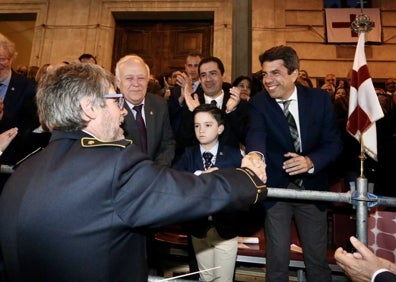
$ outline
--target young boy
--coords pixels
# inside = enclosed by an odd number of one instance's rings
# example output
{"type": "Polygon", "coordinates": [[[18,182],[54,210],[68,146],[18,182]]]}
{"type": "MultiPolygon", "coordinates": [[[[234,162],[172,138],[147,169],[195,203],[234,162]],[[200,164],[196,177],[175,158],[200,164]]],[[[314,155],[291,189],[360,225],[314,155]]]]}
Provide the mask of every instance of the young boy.
{"type": "MultiPolygon", "coordinates": [[[[187,223],[185,227],[191,236],[193,246],[198,265],[200,271],[216,267],[221,267],[210,271],[200,272],[200,281],[220,281],[222,282],[233,281],[234,270],[238,246],[237,237],[237,231],[236,214],[218,213],[211,216],[187,223]]],[[[226,168],[239,167],[241,163],[242,157],[241,151],[236,148],[223,145],[219,143],[218,138],[224,130],[224,115],[220,109],[213,105],[207,104],[202,104],[193,111],[194,119],[194,128],[196,137],[201,144],[187,148],[184,153],[174,167],[179,170],[193,172],[197,175],[213,171],[219,168],[226,168]]]]}

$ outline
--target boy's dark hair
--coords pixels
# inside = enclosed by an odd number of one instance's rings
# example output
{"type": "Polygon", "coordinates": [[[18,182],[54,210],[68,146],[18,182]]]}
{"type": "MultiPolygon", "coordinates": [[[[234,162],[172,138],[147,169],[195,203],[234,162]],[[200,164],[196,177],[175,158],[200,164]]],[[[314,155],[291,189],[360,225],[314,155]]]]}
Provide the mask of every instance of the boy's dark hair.
{"type": "Polygon", "coordinates": [[[219,58],[211,56],[212,57],[206,57],[201,60],[198,67],[198,71],[199,75],[201,73],[200,69],[201,65],[207,63],[212,62],[216,63],[220,71],[221,75],[223,75],[225,71],[224,65],[222,61],[219,58]]]}
{"type": "Polygon", "coordinates": [[[200,105],[194,109],[193,113],[194,119],[196,115],[196,114],[202,112],[206,112],[212,115],[219,125],[224,125],[225,123],[225,119],[223,111],[218,108],[217,106],[210,104],[202,104],[200,105]]]}
{"type": "Polygon", "coordinates": [[[284,64],[284,65],[288,70],[288,74],[290,74],[294,71],[299,69],[299,60],[298,56],[296,52],[293,48],[288,46],[281,45],[269,49],[267,50],[259,56],[259,60],[261,65],[265,62],[271,62],[277,60],[283,60],[284,64]]]}

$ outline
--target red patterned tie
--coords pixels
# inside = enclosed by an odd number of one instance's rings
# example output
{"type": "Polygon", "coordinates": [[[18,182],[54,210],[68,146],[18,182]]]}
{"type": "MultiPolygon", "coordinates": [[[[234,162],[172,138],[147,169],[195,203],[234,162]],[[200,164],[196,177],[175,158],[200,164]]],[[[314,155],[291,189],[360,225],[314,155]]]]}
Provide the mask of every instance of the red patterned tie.
{"type": "Polygon", "coordinates": [[[142,110],[143,104],[139,104],[141,105],[135,106],[133,108],[136,112],[136,121],[140,136],[140,138],[141,148],[144,153],[147,153],[147,133],[145,123],[142,116],[142,110]]]}

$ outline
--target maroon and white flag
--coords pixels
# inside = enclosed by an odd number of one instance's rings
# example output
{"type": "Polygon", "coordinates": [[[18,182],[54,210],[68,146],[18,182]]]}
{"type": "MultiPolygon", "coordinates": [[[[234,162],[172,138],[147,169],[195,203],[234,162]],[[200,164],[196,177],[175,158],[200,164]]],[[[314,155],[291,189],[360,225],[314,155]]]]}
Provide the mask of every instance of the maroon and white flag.
{"type": "Polygon", "coordinates": [[[347,131],[359,141],[364,148],[366,154],[376,161],[377,159],[377,147],[376,126],[375,122],[384,116],[383,112],[381,107],[372,82],[367,65],[364,46],[365,46],[365,33],[361,31],[359,38],[355,54],[350,90],[349,105],[347,127],[346,125],[347,131]]]}
{"type": "MultiPolygon", "coordinates": [[[[362,13],[361,9],[353,8],[329,8],[325,9],[326,23],[327,43],[354,43],[358,41],[358,33],[354,32],[351,28],[351,23],[355,20],[356,16],[362,13]]],[[[368,15],[371,20],[373,24],[372,30],[368,33],[366,38],[368,42],[374,42],[381,43],[381,25],[380,8],[364,8],[364,14],[368,15]]]]}

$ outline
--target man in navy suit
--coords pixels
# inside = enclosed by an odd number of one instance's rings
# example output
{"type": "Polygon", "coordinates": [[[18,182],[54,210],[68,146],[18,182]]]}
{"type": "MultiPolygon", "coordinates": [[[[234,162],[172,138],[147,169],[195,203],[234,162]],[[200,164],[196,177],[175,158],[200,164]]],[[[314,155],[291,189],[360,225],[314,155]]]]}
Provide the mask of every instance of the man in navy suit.
{"type": "Polygon", "coordinates": [[[202,93],[199,95],[203,95],[203,90],[200,84],[198,68],[199,64],[202,59],[202,55],[198,53],[189,53],[186,58],[185,65],[185,73],[177,74],[177,81],[175,86],[171,88],[171,93],[168,100],[168,105],[169,111],[170,121],[174,134],[176,142],[176,155],[179,156],[183,153],[185,147],[190,145],[190,143],[186,143],[183,137],[182,127],[182,123],[184,99],[184,95],[182,95],[182,88],[188,83],[192,84],[192,91],[195,93],[202,93]]]}
{"type": "MultiPolygon", "coordinates": [[[[15,44],[2,34],[0,34],[0,133],[17,126],[18,134],[1,156],[1,164],[13,165],[32,151],[39,145],[34,142],[36,140],[35,135],[32,131],[39,126],[39,122],[36,112],[35,100],[36,86],[33,80],[29,79],[25,76],[20,75],[12,70],[12,65],[17,53],[15,49],[15,44]]],[[[9,175],[0,174],[0,194],[4,183],[9,175]]]]}
{"type": "Polygon", "coordinates": [[[367,282],[371,281],[376,282],[396,282],[396,264],[382,258],[375,256],[375,254],[356,238],[351,236],[350,241],[357,252],[353,253],[349,253],[342,249],[341,247],[337,249],[334,255],[337,263],[354,282],[367,282]]]}
{"type": "Polygon", "coordinates": [[[126,138],[132,139],[134,143],[141,147],[144,152],[148,154],[153,161],[161,165],[170,166],[174,157],[175,147],[175,143],[172,130],[170,124],[167,104],[165,100],[157,95],[147,93],[147,90],[150,74],[149,68],[142,58],[136,55],[129,55],[122,58],[117,62],[116,69],[116,75],[119,89],[126,99],[126,109],[128,113],[125,119],[123,126],[126,138]],[[142,134],[137,123],[137,112],[134,107],[142,104],[141,114],[143,119],[146,132],[146,136],[145,140],[141,138],[142,134]]]}
{"type": "Polygon", "coordinates": [[[50,142],[46,148],[25,160],[11,176],[0,198],[0,244],[3,254],[8,281],[126,281],[147,282],[146,247],[144,232],[147,228],[179,222],[209,215],[225,208],[241,209],[265,195],[264,183],[266,176],[264,163],[252,160],[247,156],[242,159],[242,168],[218,170],[208,174],[196,176],[191,173],[179,172],[163,166],[156,165],[129,140],[124,138],[120,125],[127,113],[122,95],[115,92],[116,85],[114,77],[96,64],[70,64],[55,69],[38,88],[37,102],[40,119],[52,133],[50,142]]]}
{"type": "Polygon", "coordinates": [[[247,123],[247,103],[240,100],[240,91],[237,87],[233,87],[228,83],[224,82],[224,76],[225,70],[222,61],[216,57],[206,57],[200,61],[198,69],[200,84],[197,90],[194,90],[191,83],[186,83],[182,89],[182,95],[184,95],[184,101],[182,104],[182,109],[180,113],[181,117],[181,122],[177,136],[178,141],[184,148],[190,146],[198,144],[198,140],[195,138],[193,123],[193,110],[201,104],[215,104],[218,108],[222,110],[225,115],[225,121],[226,127],[219,140],[222,144],[233,147],[240,148],[240,144],[244,144],[245,134],[246,132],[245,127],[247,123]]]}
{"type": "MultiPolygon", "coordinates": [[[[269,187],[315,190],[328,190],[327,166],[334,161],[341,151],[342,145],[340,139],[332,104],[327,93],[321,90],[294,85],[299,73],[299,59],[294,49],[287,46],[277,46],[266,51],[259,57],[262,68],[263,82],[265,90],[250,99],[250,119],[246,142],[247,151],[259,151],[263,153],[267,164],[268,182],[269,187]],[[288,119],[293,123],[293,139],[288,119]],[[288,108],[284,109],[284,103],[289,100],[288,108]]],[[[327,249],[327,216],[325,206],[319,203],[286,201],[272,201],[265,204],[266,209],[265,224],[266,246],[266,277],[267,281],[279,282],[288,281],[288,270],[290,250],[290,223],[294,215],[303,248],[308,281],[331,281],[331,273],[326,259],[327,249]]]]}

